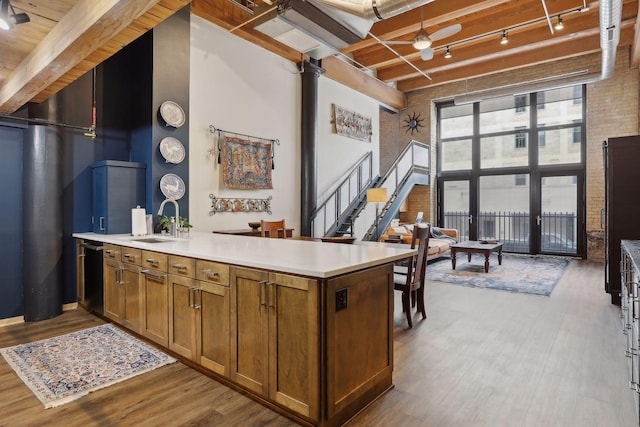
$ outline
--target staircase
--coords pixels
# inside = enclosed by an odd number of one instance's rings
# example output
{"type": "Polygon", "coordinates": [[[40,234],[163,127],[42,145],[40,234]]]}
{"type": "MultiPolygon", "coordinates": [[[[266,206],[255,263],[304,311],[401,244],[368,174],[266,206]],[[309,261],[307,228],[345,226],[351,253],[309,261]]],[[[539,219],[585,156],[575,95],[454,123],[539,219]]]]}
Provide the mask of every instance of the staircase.
{"type": "Polygon", "coordinates": [[[376,240],[387,228],[399,210],[402,203],[415,185],[430,185],[430,147],[425,144],[412,140],[400,154],[387,173],[379,181],[376,187],[387,188],[388,200],[380,210],[377,218],[361,239],[367,241],[376,240]]]}
{"type": "Polygon", "coordinates": [[[329,195],[324,202],[311,213],[310,228],[312,236],[340,236],[346,234],[353,235],[353,225],[357,217],[366,205],[366,191],[373,184],[372,175],[372,152],[368,152],[356,162],[354,166],[350,168],[345,177],[329,195]]]}
{"type": "Polygon", "coordinates": [[[356,162],[336,188],[319,207],[314,210],[311,217],[311,230],[313,236],[341,236],[347,234],[354,236],[353,225],[367,205],[366,196],[366,190],[375,187],[382,187],[387,188],[388,200],[381,209],[378,216],[378,232],[376,233],[375,220],[361,240],[375,240],[388,226],[414,185],[429,185],[430,146],[416,141],[411,141],[398,157],[384,177],[372,178],[372,152],[368,153],[356,162]]]}

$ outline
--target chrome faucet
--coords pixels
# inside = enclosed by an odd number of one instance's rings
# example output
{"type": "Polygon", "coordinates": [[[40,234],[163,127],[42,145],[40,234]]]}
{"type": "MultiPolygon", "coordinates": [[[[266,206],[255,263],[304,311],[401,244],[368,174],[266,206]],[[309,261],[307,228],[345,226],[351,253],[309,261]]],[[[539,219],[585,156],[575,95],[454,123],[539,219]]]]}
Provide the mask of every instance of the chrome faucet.
{"type": "Polygon", "coordinates": [[[178,237],[178,231],[180,218],[179,213],[179,207],[178,202],[174,199],[166,198],[161,204],[158,211],[158,215],[162,215],[164,207],[167,202],[171,202],[174,204],[175,210],[176,221],[174,226],[170,231],[171,235],[174,237],[178,237]]]}

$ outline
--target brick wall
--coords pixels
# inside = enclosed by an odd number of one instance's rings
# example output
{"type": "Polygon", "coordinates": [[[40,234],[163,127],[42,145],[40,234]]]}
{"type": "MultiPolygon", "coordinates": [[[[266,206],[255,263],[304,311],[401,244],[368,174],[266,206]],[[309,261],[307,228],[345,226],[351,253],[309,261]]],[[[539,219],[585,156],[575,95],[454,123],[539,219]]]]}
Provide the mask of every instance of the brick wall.
{"type": "MultiPolygon", "coordinates": [[[[604,259],[604,232],[600,219],[601,211],[604,207],[604,175],[601,146],[603,140],[615,136],[635,135],[639,133],[639,71],[630,67],[630,48],[621,48],[617,51],[615,74],[609,79],[587,85],[587,111],[586,196],[587,258],[600,261],[604,259]]],[[[381,170],[392,161],[388,158],[400,151],[412,138],[428,144],[436,140],[436,102],[451,100],[453,96],[480,90],[587,69],[592,73],[600,70],[600,53],[574,58],[565,59],[554,62],[438,86],[408,93],[408,108],[396,114],[385,113],[387,117],[379,122],[390,130],[381,129],[381,170]],[[420,114],[424,126],[412,135],[404,133],[404,120],[412,114],[420,114]]],[[[425,219],[434,222],[436,214],[436,170],[437,148],[434,142],[431,146],[432,185],[427,187],[430,193],[429,197],[416,196],[417,203],[428,203],[429,209],[419,206],[425,213],[425,219]]]]}
{"type": "Polygon", "coordinates": [[[398,114],[393,112],[382,109],[380,109],[380,141],[385,141],[385,144],[380,144],[380,175],[383,176],[388,171],[395,160],[402,150],[400,141],[401,141],[399,125],[398,114]]]}

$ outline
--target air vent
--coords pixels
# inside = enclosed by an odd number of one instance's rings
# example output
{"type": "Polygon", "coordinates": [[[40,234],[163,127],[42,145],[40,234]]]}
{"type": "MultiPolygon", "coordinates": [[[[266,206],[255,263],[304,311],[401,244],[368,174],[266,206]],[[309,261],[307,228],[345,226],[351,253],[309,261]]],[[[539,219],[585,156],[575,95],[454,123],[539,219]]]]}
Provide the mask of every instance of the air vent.
{"type": "MultiPolygon", "coordinates": [[[[333,54],[345,47],[359,41],[363,38],[309,2],[302,0],[289,0],[282,2],[279,6],[255,21],[254,28],[259,31],[313,58],[320,59],[333,54]]],[[[255,10],[256,17],[262,12],[259,8],[255,10]]]]}

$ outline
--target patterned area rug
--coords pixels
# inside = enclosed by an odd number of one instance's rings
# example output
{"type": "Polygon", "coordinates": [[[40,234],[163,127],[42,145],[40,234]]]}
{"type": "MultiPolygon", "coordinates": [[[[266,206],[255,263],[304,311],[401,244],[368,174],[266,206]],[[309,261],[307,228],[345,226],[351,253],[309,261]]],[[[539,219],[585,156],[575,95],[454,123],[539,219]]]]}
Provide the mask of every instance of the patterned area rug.
{"type": "Polygon", "coordinates": [[[47,408],[55,407],[77,399],[89,393],[176,361],[176,360],[111,325],[107,324],[43,340],[1,349],[0,353],[25,383],[47,408]]]}
{"type": "Polygon", "coordinates": [[[426,272],[427,280],[439,281],[473,287],[496,289],[514,292],[549,296],[562,276],[568,264],[568,260],[562,258],[519,255],[504,255],[502,265],[498,265],[497,253],[490,256],[490,268],[488,273],[484,273],[484,256],[476,254],[472,256],[471,263],[467,262],[467,254],[459,254],[457,257],[456,270],[452,270],[452,266],[450,257],[441,258],[428,264],[426,272]]]}

